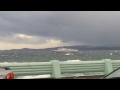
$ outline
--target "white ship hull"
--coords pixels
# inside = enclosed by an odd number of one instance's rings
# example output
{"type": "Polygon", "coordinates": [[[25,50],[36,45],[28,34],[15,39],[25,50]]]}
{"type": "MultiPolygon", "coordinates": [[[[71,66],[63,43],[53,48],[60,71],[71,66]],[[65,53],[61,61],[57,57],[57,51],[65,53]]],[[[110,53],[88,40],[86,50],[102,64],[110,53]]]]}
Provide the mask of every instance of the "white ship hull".
{"type": "Polygon", "coordinates": [[[74,53],[79,51],[77,50],[52,50],[52,52],[65,53],[74,53]]]}

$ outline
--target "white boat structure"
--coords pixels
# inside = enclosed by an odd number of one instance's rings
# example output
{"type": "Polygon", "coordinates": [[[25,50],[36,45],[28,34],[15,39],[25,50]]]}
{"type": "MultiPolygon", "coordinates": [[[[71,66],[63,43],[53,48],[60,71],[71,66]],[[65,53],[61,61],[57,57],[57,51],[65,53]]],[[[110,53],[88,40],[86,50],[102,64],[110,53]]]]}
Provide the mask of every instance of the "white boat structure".
{"type": "Polygon", "coordinates": [[[56,50],[52,50],[52,52],[65,53],[74,53],[79,51],[76,49],[71,49],[63,48],[59,48],[56,50]]]}

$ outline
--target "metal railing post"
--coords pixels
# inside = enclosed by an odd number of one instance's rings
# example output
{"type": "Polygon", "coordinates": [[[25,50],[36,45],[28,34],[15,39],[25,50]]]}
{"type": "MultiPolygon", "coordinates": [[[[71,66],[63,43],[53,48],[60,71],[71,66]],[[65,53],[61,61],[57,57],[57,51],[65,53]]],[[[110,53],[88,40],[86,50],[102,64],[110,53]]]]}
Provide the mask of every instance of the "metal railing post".
{"type": "Polygon", "coordinates": [[[58,60],[53,60],[51,61],[52,65],[52,77],[55,78],[61,78],[61,74],[60,65],[58,60]]]}
{"type": "Polygon", "coordinates": [[[113,69],[112,64],[110,59],[104,59],[105,65],[105,74],[108,74],[113,71],[113,69]]]}

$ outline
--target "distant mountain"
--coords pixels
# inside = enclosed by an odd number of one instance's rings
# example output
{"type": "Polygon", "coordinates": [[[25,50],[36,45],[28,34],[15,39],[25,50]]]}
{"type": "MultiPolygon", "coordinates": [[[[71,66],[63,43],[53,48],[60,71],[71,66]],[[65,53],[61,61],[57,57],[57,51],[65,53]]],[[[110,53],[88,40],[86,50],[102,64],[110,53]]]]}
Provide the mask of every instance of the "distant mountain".
{"type": "MultiPolygon", "coordinates": [[[[74,46],[62,46],[65,48],[69,48],[81,50],[120,50],[120,47],[113,47],[107,46],[109,47],[105,46],[96,46],[82,45],[76,45],[74,46]]],[[[53,48],[38,49],[34,49],[26,48],[18,49],[4,50],[0,50],[3,51],[25,51],[23,52],[28,51],[49,51],[54,50],[60,48],[58,47],[55,47],[53,48]]]]}

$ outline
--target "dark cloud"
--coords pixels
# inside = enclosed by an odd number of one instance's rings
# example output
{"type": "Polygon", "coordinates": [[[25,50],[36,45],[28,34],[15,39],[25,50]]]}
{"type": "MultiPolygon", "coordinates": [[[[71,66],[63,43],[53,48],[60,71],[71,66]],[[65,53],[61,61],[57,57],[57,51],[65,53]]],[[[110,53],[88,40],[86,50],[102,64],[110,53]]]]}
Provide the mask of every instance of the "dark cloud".
{"type": "Polygon", "coordinates": [[[64,42],[74,41],[77,42],[82,42],[94,45],[112,45],[119,46],[120,44],[119,40],[120,36],[120,12],[110,11],[111,12],[106,11],[100,12],[102,11],[76,11],[72,11],[68,12],[64,11],[63,12],[59,11],[48,11],[50,12],[42,11],[36,11],[38,12],[33,11],[29,12],[25,11],[21,12],[20,11],[14,12],[16,11],[2,12],[1,10],[0,15],[0,32],[9,34],[10,33],[21,33],[29,35],[41,36],[48,37],[52,37],[60,39],[64,42]]]}

